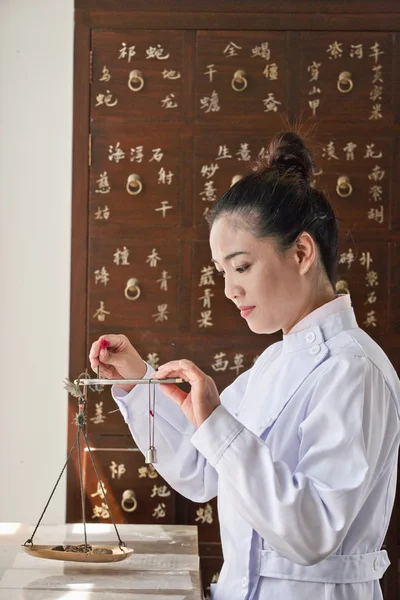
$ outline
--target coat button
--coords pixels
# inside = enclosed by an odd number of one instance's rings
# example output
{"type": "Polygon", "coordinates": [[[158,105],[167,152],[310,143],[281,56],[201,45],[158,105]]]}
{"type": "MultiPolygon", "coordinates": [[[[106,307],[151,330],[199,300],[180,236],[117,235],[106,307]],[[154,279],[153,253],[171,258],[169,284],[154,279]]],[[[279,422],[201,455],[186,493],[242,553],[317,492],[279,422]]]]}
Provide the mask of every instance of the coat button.
{"type": "Polygon", "coordinates": [[[315,345],[313,346],[312,346],[309,352],[311,355],[315,355],[319,353],[320,351],[320,347],[319,345],[315,345]]]}
{"type": "Polygon", "coordinates": [[[306,338],[305,338],[308,343],[312,343],[316,338],[316,336],[314,332],[310,331],[306,336],[306,338]]]}
{"type": "Polygon", "coordinates": [[[380,563],[379,558],[375,558],[374,563],[373,561],[373,566],[374,570],[378,570],[380,566],[380,563]]]}
{"type": "Polygon", "coordinates": [[[248,580],[247,577],[243,577],[241,581],[241,584],[243,588],[246,588],[248,584],[248,580]]]}

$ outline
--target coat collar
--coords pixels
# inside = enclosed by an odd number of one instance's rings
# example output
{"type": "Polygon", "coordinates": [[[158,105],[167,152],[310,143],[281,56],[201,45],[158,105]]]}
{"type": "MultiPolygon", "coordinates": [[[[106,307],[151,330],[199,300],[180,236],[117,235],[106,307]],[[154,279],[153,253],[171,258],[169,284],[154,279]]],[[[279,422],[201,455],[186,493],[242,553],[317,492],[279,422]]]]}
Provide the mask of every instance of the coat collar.
{"type": "Polygon", "coordinates": [[[276,420],[292,397],[314,369],[325,360],[329,353],[326,341],[343,331],[358,327],[349,297],[341,302],[337,299],[328,304],[335,303],[335,307],[326,305],[318,309],[306,317],[309,326],[303,329],[297,330],[284,336],[283,341],[272,346],[272,353],[267,350],[265,356],[261,356],[253,368],[244,397],[235,414],[243,424],[257,435],[263,436],[276,420]],[[317,318],[308,319],[312,316],[317,318]]]}
{"type": "Polygon", "coordinates": [[[306,317],[309,326],[300,330],[296,330],[283,336],[283,352],[288,353],[319,346],[342,331],[353,329],[358,327],[351,301],[349,295],[345,295],[337,298],[327,305],[321,307],[306,317]],[[330,307],[328,312],[325,306],[330,307]]]}

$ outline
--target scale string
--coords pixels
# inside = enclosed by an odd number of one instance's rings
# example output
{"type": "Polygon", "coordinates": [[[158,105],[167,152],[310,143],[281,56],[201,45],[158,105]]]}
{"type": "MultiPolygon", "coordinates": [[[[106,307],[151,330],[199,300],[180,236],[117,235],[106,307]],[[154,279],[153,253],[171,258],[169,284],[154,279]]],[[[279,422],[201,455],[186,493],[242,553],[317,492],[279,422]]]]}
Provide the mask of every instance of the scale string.
{"type": "Polygon", "coordinates": [[[119,546],[122,550],[122,547],[126,547],[126,544],[121,539],[110,507],[108,501],[104,487],[99,474],[92,454],[87,436],[84,430],[82,431],[86,444],[92,464],[94,470],[102,492],[106,504],[108,509],[111,520],[118,538],[119,546]]]}
{"type": "Polygon", "coordinates": [[[150,381],[149,379],[148,394],[148,425],[149,431],[148,429],[149,450],[151,447],[151,391],[150,387],[151,387],[150,381]]]}
{"type": "Polygon", "coordinates": [[[78,442],[78,436],[77,436],[73,445],[68,455],[64,465],[58,478],[54,486],[49,498],[37,523],[32,535],[24,544],[25,545],[29,544],[33,544],[33,539],[38,528],[48,507],[57,487],[66,468],[72,454],[78,442]]]}
{"type": "Polygon", "coordinates": [[[152,405],[150,414],[151,418],[151,438],[150,443],[151,441],[151,447],[154,448],[154,440],[155,426],[154,422],[155,418],[155,385],[153,384],[152,405]]]}
{"type": "Polygon", "coordinates": [[[33,546],[33,539],[53,496],[74,450],[77,446],[79,473],[79,479],[81,496],[82,516],[82,521],[84,530],[85,552],[89,552],[89,548],[87,540],[85,509],[85,492],[83,482],[83,473],[81,451],[81,443],[80,438],[81,432],[86,444],[92,464],[94,470],[112,521],[119,543],[120,550],[127,545],[121,539],[108,501],[103,484],[101,480],[93,457],[85,430],[86,420],[87,394],[87,386],[85,386],[83,392],[78,395],[78,413],[76,417],[76,423],[78,428],[75,440],[68,454],[67,458],[45,506],[33,532],[31,537],[24,543],[24,546],[30,545],[33,546]]]}
{"type": "Polygon", "coordinates": [[[80,489],[81,495],[82,517],[83,526],[84,530],[84,534],[85,552],[89,552],[87,541],[86,521],[85,514],[85,495],[83,485],[82,461],[81,454],[80,435],[82,430],[80,426],[79,427],[77,437],[77,449],[78,455],[79,475],[80,489]]]}
{"type": "Polygon", "coordinates": [[[154,424],[155,418],[155,386],[153,383],[153,392],[151,396],[151,383],[149,379],[148,399],[149,411],[149,447],[154,449],[155,431],[155,422],[154,424]]]}

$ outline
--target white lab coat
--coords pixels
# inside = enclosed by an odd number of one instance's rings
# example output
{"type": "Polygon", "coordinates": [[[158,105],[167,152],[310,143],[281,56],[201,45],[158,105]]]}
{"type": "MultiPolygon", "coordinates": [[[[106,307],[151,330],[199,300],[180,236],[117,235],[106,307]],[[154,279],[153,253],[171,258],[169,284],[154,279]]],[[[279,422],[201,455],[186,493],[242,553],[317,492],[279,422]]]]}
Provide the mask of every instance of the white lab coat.
{"type": "MultiPolygon", "coordinates": [[[[259,357],[252,369],[242,374],[221,395],[221,404],[197,430],[186,419],[177,405],[157,391],[155,444],[158,454],[157,470],[174,489],[195,502],[206,502],[217,495],[224,563],[218,583],[211,592],[214,600],[377,600],[382,598],[379,581],[389,564],[386,551],[380,551],[388,526],[395,495],[400,427],[400,382],[384,351],[357,325],[349,297],[342,296],[307,317],[307,327],[284,336],[283,341],[272,345],[259,357]]],[[[114,387],[113,394],[138,446],[144,454],[148,446],[148,392],[145,386],[137,386],[128,394],[114,387]]],[[[149,366],[146,378],[154,371],[149,366]]]]}

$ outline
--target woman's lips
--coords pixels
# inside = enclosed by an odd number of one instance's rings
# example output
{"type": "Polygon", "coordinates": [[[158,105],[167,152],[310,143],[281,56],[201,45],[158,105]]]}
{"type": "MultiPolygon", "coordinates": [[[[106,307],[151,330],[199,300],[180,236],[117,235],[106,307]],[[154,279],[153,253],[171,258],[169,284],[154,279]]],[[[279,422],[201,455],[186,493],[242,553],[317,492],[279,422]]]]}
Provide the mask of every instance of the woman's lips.
{"type": "Polygon", "coordinates": [[[250,314],[253,310],[256,307],[252,306],[248,306],[250,307],[245,306],[241,306],[240,309],[240,313],[243,318],[245,318],[250,315],[250,314]]]}

